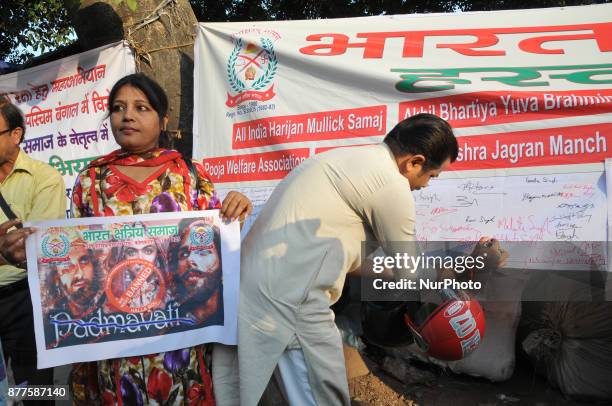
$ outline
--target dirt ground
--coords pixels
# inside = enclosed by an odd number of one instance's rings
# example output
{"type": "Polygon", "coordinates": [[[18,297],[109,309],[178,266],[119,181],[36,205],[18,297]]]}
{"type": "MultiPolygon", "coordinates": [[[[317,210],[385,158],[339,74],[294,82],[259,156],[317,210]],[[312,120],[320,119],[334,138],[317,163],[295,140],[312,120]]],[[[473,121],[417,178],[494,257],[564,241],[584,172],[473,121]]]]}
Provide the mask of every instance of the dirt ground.
{"type": "Polygon", "coordinates": [[[412,406],[548,406],[592,406],[594,403],[582,403],[565,399],[559,391],[549,386],[542,378],[535,375],[528,365],[519,362],[511,379],[501,383],[493,383],[486,380],[444,372],[437,368],[425,365],[415,366],[415,373],[422,372],[426,377],[425,382],[408,385],[397,380],[381,368],[380,359],[365,356],[364,360],[372,372],[368,375],[352,379],[349,384],[354,406],[397,406],[401,405],[412,406]]]}
{"type": "MultiPolygon", "coordinates": [[[[564,399],[559,391],[551,387],[540,377],[536,376],[528,364],[519,362],[511,379],[502,383],[493,383],[486,380],[443,372],[439,368],[426,365],[413,364],[413,373],[420,376],[422,383],[403,383],[384,371],[382,367],[383,359],[376,354],[364,354],[363,358],[371,372],[370,374],[349,380],[349,386],[353,406],[555,406],[594,406],[594,403],[582,403],[564,399]]],[[[272,406],[286,406],[278,391],[268,391],[266,399],[259,405],[272,406]]],[[[66,384],[68,368],[56,368],[56,384],[66,384]]],[[[56,402],[56,405],[68,405],[70,402],[56,402]]]]}

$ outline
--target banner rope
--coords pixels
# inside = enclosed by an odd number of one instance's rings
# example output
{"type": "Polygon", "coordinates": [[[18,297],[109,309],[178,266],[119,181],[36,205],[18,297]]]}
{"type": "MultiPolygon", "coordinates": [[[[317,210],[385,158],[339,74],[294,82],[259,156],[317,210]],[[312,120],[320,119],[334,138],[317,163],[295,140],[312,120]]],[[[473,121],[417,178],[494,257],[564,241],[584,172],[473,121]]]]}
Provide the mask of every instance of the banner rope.
{"type": "Polygon", "coordinates": [[[127,43],[133,50],[136,63],[136,67],[137,71],[141,71],[141,61],[143,61],[150,65],[151,65],[151,58],[150,54],[161,51],[176,49],[192,46],[195,41],[195,35],[192,35],[192,40],[186,43],[167,46],[157,48],[148,50],[143,47],[134,40],[133,36],[135,32],[159,20],[162,15],[170,16],[170,13],[163,9],[167,8],[169,9],[176,6],[176,0],[162,0],[150,14],[129,26],[126,38],[127,43]]]}

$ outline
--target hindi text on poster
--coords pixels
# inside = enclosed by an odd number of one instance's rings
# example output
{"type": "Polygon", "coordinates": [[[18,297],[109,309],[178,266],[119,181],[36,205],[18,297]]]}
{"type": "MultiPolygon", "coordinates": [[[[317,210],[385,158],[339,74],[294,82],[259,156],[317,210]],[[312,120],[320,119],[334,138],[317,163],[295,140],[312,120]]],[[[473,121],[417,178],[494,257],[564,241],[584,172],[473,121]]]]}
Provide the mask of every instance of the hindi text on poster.
{"type": "Polygon", "coordinates": [[[36,224],[36,233],[27,241],[27,253],[30,266],[28,278],[33,302],[39,367],[172,350],[211,341],[235,342],[235,320],[239,271],[239,232],[237,224],[222,224],[217,210],[206,211],[154,214],[130,216],[47,221],[36,224]]]}

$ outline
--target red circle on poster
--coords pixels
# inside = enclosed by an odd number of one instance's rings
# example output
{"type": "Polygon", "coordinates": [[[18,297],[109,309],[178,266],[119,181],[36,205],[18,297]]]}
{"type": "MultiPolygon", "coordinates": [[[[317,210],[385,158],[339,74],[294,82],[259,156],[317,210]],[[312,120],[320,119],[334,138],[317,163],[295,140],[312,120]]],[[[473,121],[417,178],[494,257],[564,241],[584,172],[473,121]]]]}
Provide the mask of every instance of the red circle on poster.
{"type": "Polygon", "coordinates": [[[143,259],[129,259],[121,262],[111,269],[106,280],[105,292],[110,305],[117,310],[128,313],[142,313],[158,307],[164,297],[166,289],[164,277],[158,268],[152,263],[143,259]],[[120,279],[129,281],[129,285],[125,286],[120,279]],[[157,286],[158,288],[156,294],[154,291],[157,286]],[[154,295],[151,294],[153,290],[154,295]]]}

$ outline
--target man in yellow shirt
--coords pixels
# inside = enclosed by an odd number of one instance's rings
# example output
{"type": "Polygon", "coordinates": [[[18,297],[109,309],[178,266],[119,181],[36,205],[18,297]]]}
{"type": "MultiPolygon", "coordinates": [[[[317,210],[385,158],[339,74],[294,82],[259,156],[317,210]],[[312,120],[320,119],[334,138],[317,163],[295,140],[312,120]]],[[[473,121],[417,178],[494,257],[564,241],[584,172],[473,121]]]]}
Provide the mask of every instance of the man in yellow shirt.
{"type": "Polygon", "coordinates": [[[0,191],[10,210],[0,209],[0,279],[0,337],[5,358],[11,364],[16,384],[36,385],[52,384],[53,377],[52,370],[36,370],[36,349],[34,337],[32,306],[28,288],[25,261],[25,239],[33,230],[11,228],[20,225],[19,221],[6,222],[14,216],[21,221],[33,221],[66,218],[66,201],[64,181],[59,173],[49,165],[31,158],[18,147],[25,135],[25,127],[23,115],[18,108],[9,102],[0,100],[0,191]]]}

